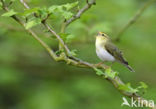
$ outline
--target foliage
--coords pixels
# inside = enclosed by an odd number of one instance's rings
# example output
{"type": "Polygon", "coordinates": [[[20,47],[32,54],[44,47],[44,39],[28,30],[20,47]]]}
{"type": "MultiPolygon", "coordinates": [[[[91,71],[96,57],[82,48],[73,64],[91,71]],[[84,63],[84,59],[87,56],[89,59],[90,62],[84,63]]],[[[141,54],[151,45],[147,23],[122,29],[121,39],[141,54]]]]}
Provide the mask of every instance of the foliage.
{"type": "Polygon", "coordinates": [[[2,16],[7,17],[9,17],[17,14],[17,11],[16,13],[13,9],[11,10],[10,11],[3,14],[2,15],[2,16]]]}
{"type": "Polygon", "coordinates": [[[128,83],[124,85],[119,85],[119,89],[122,90],[132,93],[135,93],[139,91],[139,90],[132,88],[130,83],[128,83]]]}
{"type": "Polygon", "coordinates": [[[99,76],[104,75],[103,71],[99,70],[101,69],[94,68],[94,70],[95,70],[97,75],[99,76]]]}
{"type": "Polygon", "coordinates": [[[63,17],[63,18],[67,20],[71,18],[73,15],[72,11],[71,13],[70,10],[78,5],[78,2],[73,2],[75,3],[69,3],[61,5],[55,5],[51,6],[48,8],[40,8],[36,7],[31,9],[26,9],[23,13],[19,14],[23,16],[23,17],[27,17],[34,14],[34,12],[37,17],[38,15],[38,18],[34,18],[34,17],[30,19],[26,25],[26,29],[29,29],[39,24],[41,24],[41,20],[42,21],[48,17],[52,15],[53,16],[58,16],[58,15],[63,17]],[[57,14],[58,13],[60,14],[57,14]]]}
{"type": "Polygon", "coordinates": [[[102,75],[106,78],[109,78],[114,79],[118,74],[118,73],[114,71],[110,68],[106,69],[105,72],[105,74],[102,70],[95,68],[93,69],[95,70],[97,75],[99,76],[103,76],[102,75]]]}

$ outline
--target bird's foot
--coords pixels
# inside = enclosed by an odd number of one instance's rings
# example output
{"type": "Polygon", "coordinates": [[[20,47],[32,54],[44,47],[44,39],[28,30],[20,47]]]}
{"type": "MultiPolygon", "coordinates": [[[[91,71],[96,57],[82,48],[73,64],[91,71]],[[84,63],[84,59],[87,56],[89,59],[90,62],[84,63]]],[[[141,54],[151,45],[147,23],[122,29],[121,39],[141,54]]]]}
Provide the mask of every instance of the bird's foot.
{"type": "Polygon", "coordinates": [[[110,69],[112,67],[110,66],[106,66],[105,64],[104,68],[106,69],[110,69]]]}
{"type": "Polygon", "coordinates": [[[100,66],[105,62],[100,62],[97,64],[95,64],[96,67],[100,66]]]}
{"type": "Polygon", "coordinates": [[[106,65],[105,66],[104,62],[100,62],[100,63],[94,65],[97,67],[103,67],[105,69],[109,69],[111,67],[106,65]]]}

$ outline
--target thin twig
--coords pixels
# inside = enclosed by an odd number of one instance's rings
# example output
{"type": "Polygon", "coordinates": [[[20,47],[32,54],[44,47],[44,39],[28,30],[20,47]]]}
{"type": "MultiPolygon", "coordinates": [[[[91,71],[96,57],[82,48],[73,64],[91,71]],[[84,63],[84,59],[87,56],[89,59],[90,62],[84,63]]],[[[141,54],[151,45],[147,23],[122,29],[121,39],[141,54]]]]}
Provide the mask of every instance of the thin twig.
{"type": "Polygon", "coordinates": [[[133,24],[138,20],[143,13],[152,3],[156,1],[156,0],[147,0],[147,1],[136,13],[128,22],[124,27],[120,30],[115,39],[115,41],[120,41],[122,34],[133,24]]]}
{"type": "MultiPolygon", "coordinates": [[[[33,36],[33,38],[34,38],[47,50],[50,55],[54,60],[58,60],[58,59],[56,55],[52,49],[51,51],[51,48],[37,36],[30,28],[29,30],[25,30],[33,36]]],[[[24,27],[25,27],[25,24],[16,16],[14,15],[10,17],[14,18],[13,19],[24,27]]],[[[3,4],[3,8],[5,11],[9,11],[8,7],[6,7],[3,0],[1,0],[2,4],[3,4]]]]}
{"type": "MultiPolygon", "coordinates": [[[[70,50],[69,49],[65,43],[59,35],[46,23],[46,20],[43,20],[45,21],[41,23],[44,25],[55,37],[56,35],[56,37],[59,41],[61,44],[62,46],[63,44],[63,46],[67,52],[67,54],[70,54],[70,50]]],[[[30,9],[30,8],[24,0],[20,0],[20,1],[24,6],[26,9],[30,9]]],[[[37,17],[36,15],[35,17],[37,17]]]]}
{"type": "Polygon", "coordinates": [[[80,18],[82,14],[88,10],[88,9],[92,7],[92,5],[95,5],[96,4],[95,0],[92,0],[90,3],[88,0],[86,1],[87,3],[83,8],[79,10],[77,14],[75,15],[70,19],[66,21],[65,22],[66,26],[67,26],[74,21],[80,18]]]}
{"type": "MultiPolygon", "coordinates": [[[[77,60],[77,58],[73,56],[71,56],[70,51],[68,47],[59,35],[46,23],[46,20],[43,20],[45,21],[41,23],[46,27],[44,28],[47,28],[55,37],[56,35],[56,37],[59,41],[60,43],[58,44],[62,47],[64,47],[67,53],[67,55],[76,60],[77,60]]],[[[30,9],[30,8],[24,0],[20,0],[20,1],[24,6],[26,9],[30,9]]],[[[91,3],[93,2],[89,3],[89,4],[93,4],[91,3]]],[[[36,15],[35,17],[37,17],[36,15]]],[[[94,1],[95,0],[93,0],[93,1],[94,1]]],[[[65,28],[65,27],[64,26],[64,28],[65,28]]]]}
{"type": "MultiPolygon", "coordinates": [[[[64,28],[72,22],[79,18],[80,18],[81,15],[86,11],[94,4],[95,4],[95,0],[90,1],[92,2],[87,2],[87,4],[88,5],[84,6],[85,7],[80,10],[79,11],[76,15],[64,23],[66,24],[62,26],[64,27],[64,28]]],[[[70,51],[66,44],[65,43],[58,34],[54,31],[53,30],[46,22],[44,19],[44,22],[42,22],[47,29],[55,36],[57,36],[55,37],[59,40],[61,48],[62,46],[62,44],[65,49],[68,55],[70,55],[70,51]]],[[[20,0],[20,1],[24,6],[26,9],[30,9],[30,8],[24,0],[20,0]]],[[[64,32],[64,29],[61,31],[64,32]]]]}
{"type": "Polygon", "coordinates": [[[20,1],[25,7],[25,8],[29,9],[29,7],[24,0],[20,0],[20,1]]]}
{"type": "MultiPolygon", "coordinates": [[[[92,5],[95,5],[96,4],[96,0],[92,0],[90,3],[89,0],[86,0],[86,4],[87,3],[83,8],[78,11],[76,15],[75,15],[71,18],[69,20],[65,20],[62,24],[61,29],[61,33],[64,33],[67,26],[76,20],[80,18],[82,14],[92,7],[92,5]]],[[[62,49],[62,45],[60,43],[59,45],[59,49],[61,50],[62,49]]]]}
{"type": "Polygon", "coordinates": [[[70,51],[66,44],[64,42],[58,34],[53,30],[52,29],[46,22],[43,22],[44,26],[54,35],[55,35],[60,42],[64,47],[68,54],[70,54],[70,51]]]}

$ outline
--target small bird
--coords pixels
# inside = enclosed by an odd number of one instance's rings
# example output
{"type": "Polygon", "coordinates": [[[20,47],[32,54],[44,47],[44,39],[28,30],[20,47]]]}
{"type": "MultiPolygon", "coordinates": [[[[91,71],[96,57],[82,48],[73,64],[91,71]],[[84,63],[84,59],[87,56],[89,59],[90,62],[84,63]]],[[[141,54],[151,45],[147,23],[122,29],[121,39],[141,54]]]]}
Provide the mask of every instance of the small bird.
{"type": "Polygon", "coordinates": [[[131,72],[135,72],[129,65],[127,61],[124,59],[123,54],[111,41],[110,37],[106,34],[103,32],[98,32],[98,35],[96,37],[96,45],[95,43],[96,47],[96,53],[97,55],[103,62],[108,61],[114,62],[116,61],[126,66],[131,72]]]}

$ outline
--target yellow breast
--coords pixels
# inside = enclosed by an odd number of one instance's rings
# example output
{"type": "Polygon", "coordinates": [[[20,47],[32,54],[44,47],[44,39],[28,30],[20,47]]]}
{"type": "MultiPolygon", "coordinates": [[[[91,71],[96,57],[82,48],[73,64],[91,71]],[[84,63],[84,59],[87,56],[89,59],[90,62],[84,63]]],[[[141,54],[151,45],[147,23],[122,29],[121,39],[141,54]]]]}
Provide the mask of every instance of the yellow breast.
{"type": "Polygon", "coordinates": [[[96,39],[96,47],[99,48],[99,47],[102,48],[100,47],[104,48],[105,45],[107,40],[106,38],[97,36],[96,39]]]}

